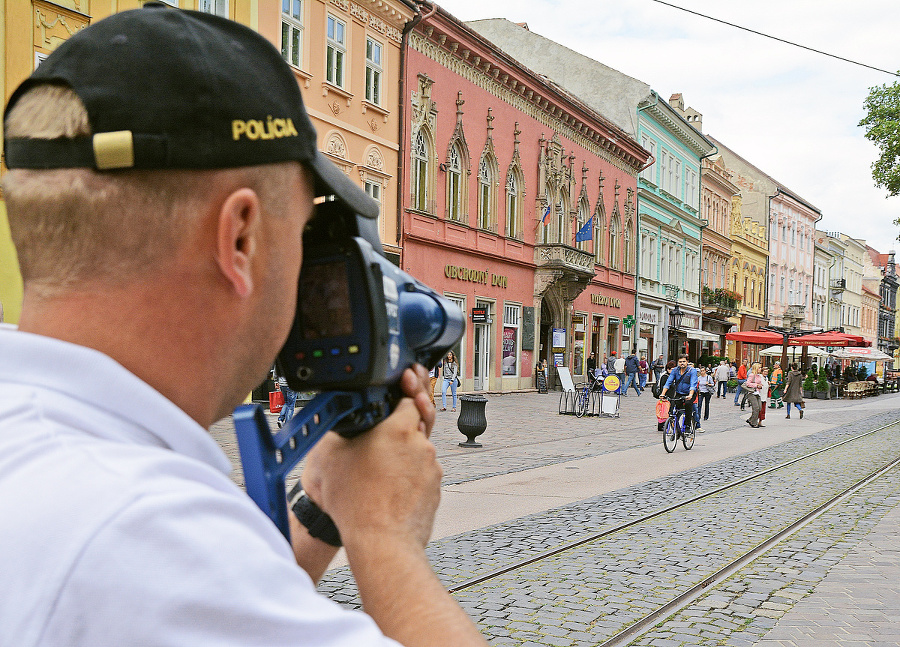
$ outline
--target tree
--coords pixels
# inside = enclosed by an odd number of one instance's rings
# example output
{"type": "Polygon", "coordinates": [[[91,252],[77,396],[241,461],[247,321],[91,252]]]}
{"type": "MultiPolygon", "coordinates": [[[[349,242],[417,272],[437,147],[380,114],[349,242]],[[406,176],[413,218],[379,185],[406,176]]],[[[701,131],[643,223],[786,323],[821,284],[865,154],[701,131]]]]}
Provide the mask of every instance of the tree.
{"type": "MultiPolygon", "coordinates": [[[[875,143],[879,150],[879,158],[872,164],[872,173],[876,186],[887,190],[889,197],[900,195],[900,82],[895,82],[889,85],[883,85],[870,88],[870,93],[863,104],[867,114],[858,124],[866,129],[866,138],[875,143]]],[[[900,217],[893,224],[900,226],[900,217]]]]}

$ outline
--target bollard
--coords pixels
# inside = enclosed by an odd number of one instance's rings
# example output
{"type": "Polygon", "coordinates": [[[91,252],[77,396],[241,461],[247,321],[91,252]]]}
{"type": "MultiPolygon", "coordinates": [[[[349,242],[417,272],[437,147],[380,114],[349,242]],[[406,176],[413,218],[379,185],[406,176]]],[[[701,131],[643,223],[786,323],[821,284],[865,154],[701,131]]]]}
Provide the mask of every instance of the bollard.
{"type": "Polygon", "coordinates": [[[457,424],[460,431],[467,438],[467,442],[460,442],[458,446],[472,448],[479,448],[483,446],[475,442],[475,438],[484,432],[487,426],[485,407],[487,400],[485,397],[478,395],[463,395],[459,397],[461,409],[457,424]]]}

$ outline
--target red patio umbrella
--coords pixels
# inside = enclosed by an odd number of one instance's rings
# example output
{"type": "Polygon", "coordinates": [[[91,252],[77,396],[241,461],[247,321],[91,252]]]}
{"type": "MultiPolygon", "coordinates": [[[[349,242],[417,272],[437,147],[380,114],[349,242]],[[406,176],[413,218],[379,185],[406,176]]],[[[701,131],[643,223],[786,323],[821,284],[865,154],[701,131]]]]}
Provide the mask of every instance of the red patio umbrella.
{"type": "Polygon", "coordinates": [[[864,347],[871,346],[871,342],[866,340],[860,336],[846,333],[834,332],[820,332],[790,338],[788,345],[830,347],[864,347]]]}
{"type": "Polygon", "coordinates": [[[784,335],[773,332],[765,331],[745,331],[741,332],[726,333],[726,340],[754,344],[765,345],[769,346],[782,344],[784,335]]]}

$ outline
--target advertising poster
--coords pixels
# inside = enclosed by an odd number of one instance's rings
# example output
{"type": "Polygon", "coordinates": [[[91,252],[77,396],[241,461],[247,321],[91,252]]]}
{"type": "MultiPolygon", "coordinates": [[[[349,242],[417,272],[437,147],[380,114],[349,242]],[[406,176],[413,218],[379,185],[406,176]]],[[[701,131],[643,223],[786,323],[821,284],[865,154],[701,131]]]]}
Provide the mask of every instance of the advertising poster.
{"type": "Polygon", "coordinates": [[[516,346],[517,338],[517,329],[505,327],[503,330],[502,349],[502,376],[513,376],[517,375],[517,350],[516,346]]]}
{"type": "Polygon", "coordinates": [[[552,335],[552,343],[554,348],[566,348],[566,329],[557,328],[553,328],[552,335]]]}

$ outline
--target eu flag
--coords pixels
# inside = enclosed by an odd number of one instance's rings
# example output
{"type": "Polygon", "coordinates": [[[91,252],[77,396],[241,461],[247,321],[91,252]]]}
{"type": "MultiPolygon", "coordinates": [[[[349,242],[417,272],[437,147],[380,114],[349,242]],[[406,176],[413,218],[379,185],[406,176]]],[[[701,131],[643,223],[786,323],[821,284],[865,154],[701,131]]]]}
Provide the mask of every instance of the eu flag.
{"type": "Polygon", "coordinates": [[[592,240],[593,236],[593,215],[582,227],[576,234],[575,239],[576,242],[584,242],[582,241],[592,240]]]}

